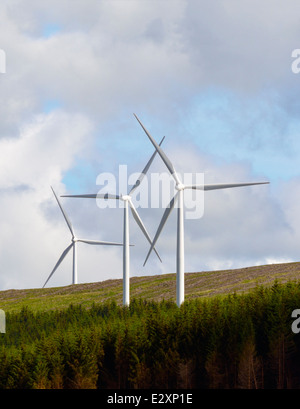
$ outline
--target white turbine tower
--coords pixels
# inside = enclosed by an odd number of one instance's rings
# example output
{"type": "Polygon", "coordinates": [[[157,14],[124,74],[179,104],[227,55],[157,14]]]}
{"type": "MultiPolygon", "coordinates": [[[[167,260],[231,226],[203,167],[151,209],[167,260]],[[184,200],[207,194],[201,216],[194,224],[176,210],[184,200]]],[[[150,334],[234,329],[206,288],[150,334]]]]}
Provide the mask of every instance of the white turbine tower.
{"type": "MultiPolygon", "coordinates": [[[[137,224],[145,236],[148,241],[150,245],[152,245],[152,241],[131,199],[131,195],[135,190],[141,183],[155,157],[157,152],[156,149],[134,185],[131,189],[127,195],[117,195],[108,193],[102,194],[98,193],[98,194],[69,195],[65,195],[62,197],[90,198],[96,198],[122,200],[124,203],[123,235],[123,305],[129,306],[130,300],[130,273],[129,230],[129,216],[128,207],[130,207],[133,216],[137,224]]],[[[150,247],[154,250],[160,261],[162,260],[159,255],[154,246],[150,247]]],[[[164,138],[160,141],[160,144],[163,142],[164,138]]]]}
{"type": "Polygon", "coordinates": [[[75,233],[70,221],[59,200],[53,188],[51,188],[59,206],[67,224],[71,233],[72,237],[72,242],[63,252],[56,264],[45,283],[43,287],[44,288],[49,280],[52,276],[63,260],[71,249],[73,247],[73,259],[72,280],[72,284],[77,284],[77,242],[81,242],[93,245],[106,245],[123,246],[123,243],[108,242],[104,241],[98,241],[86,239],[80,239],[75,236],[75,233]]]}
{"type": "Polygon", "coordinates": [[[141,126],[156,149],[175,181],[177,193],[173,197],[165,211],[162,218],[144,263],[145,266],[150,254],[154,247],[165,224],[177,201],[178,201],[177,230],[177,245],[176,268],[176,278],[177,282],[176,289],[176,293],[177,305],[180,306],[184,300],[184,206],[183,197],[185,188],[186,189],[213,190],[218,189],[230,188],[263,184],[268,184],[269,182],[238,183],[190,185],[184,185],[178,176],[173,165],[160,146],[156,142],[143,125],[137,116],[134,113],[134,115],[141,126]]]}

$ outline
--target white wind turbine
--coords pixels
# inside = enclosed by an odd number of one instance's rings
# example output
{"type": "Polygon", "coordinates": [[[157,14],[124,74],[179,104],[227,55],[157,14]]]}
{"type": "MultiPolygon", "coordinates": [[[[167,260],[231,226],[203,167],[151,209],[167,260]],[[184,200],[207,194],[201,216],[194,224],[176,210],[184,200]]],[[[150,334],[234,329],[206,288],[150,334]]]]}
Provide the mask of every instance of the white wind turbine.
{"type": "Polygon", "coordinates": [[[49,280],[52,276],[63,260],[71,249],[73,247],[73,259],[72,280],[72,284],[77,284],[77,242],[81,242],[93,245],[106,245],[123,246],[123,243],[108,242],[104,241],[98,241],[86,239],[80,239],[75,236],[75,233],[70,221],[59,200],[53,188],[51,188],[59,206],[66,222],[68,226],[72,236],[71,243],[63,252],[56,264],[46,281],[43,287],[44,288],[49,280]]]}
{"type": "MultiPolygon", "coordinates": [[[[102,194],[98,193],[98,194],[69,195],[65,195],[62,197],[90,198],[96,198],[122,200],[124,203],[123,234],[123,305],[129,305],[130,295],[130,283],[129,285],[130,277],[130,273],[129,230],[129,216],[128,207],[130,207],[133,216],[137,224],[145,236],[148,241],[150,245],[152,245],[152,241],[131,199],[131,195],[135,190],[141,183],[155,157],[157,151],[155,150],[136,182],[127,195],[117,195],[108,193],[102,194]]],[[[159,255],[154,246],[150,247],[154,250],[160,261],[162,260],[159,255]]],[[[160,143],[160,146],[163,141],[164,136],[160,143]]]]}
{"type": "Polygon", "coordinates": [[[268,184],[269,182],[238,183],[216,184],[188,185],[183,184],[177,174],[173,165],[160,146],[156,142],[143,125],[135,113],[134,115],[141,126],[156,149],[175,181],[177,193],[174,195],[164,213],[144,263],[145,265],[153,248],[154,247],[165,224],[177,201],[178,201],[177,230],[177,245],[176,268],[176,278],[177,282],[176,287],[176,293],[177,305],[180,306],[184,300],[184,206],[183,197],[185,188],[186,189],[213,190],[218,189],[230,188],[263,184],[268,184]]]}

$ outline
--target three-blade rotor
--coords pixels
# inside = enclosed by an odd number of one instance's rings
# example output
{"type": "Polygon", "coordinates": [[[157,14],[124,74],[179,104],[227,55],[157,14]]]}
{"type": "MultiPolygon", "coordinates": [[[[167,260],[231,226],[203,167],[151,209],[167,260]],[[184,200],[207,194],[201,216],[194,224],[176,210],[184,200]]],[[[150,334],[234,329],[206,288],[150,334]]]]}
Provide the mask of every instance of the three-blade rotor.
{"type": "Polygon", "coordinates": [[[181,181],[176,171],[174,166],[163,150],[160,145],[157,144],[155,140],[139,119],[135,113],[134,115],[141,126],[163,161],[176,183],[175,187],[178,192],[174,196],[165,210],[150,248],[145,260],[144,265],[145,265],[159,237],[168,218],[173,210],[178,198],[179,191],[183,191],[186,189],[195,189],[207,191],[221,189],[238,187],[263,184],[267,184],[270,182],[261,182],[239,183],[231,183],[213,184],[191,185],[184,185],[181,181]]]}
{"type": "Polygon", "coordinates": [[[52,276],[64,259],[71,249],[74,248],[76,242],[81,242],[92,245],[104,245],[123,246],[123,244],[121,243],[103,241],[99,241],[87,239],[81,239],[76,237],[75,234],[73,227],[67,215],[67,214],[63,208],[61,203],[58,198],[53,188],[51,186],[51,188],[59,206],[62,213],[70,231],[72,236],[72,241],[70,245],[64,250],[60,257],[43,286],[43,288],[44,288],[52,276]]]}
{"type": "MultiPolygon", "coordinates": [[[[151,246],[152,246],[152,241],[148,232],[134,205],[131,198],[132,193],[139,187],[142,181],[146,175],[158,151],[155,150],[140,175],[131,189],[127,195],[118,195],[107,193],[90,194],[74,195],[64,195],[61,197],[85,198],[92,198],[96,199],[100,198],[105,199],[111,199],[127,201],[129,205],[132,215],[135,221],[144,235],[151,246]]],[[[160,261],[162,262],[161,258],[154,246],[150,248],[152,248],[155,252],[160,261]]],[[[161,141],[157,146],[160,147],[165,138],[164,136],[161,141]]]]}

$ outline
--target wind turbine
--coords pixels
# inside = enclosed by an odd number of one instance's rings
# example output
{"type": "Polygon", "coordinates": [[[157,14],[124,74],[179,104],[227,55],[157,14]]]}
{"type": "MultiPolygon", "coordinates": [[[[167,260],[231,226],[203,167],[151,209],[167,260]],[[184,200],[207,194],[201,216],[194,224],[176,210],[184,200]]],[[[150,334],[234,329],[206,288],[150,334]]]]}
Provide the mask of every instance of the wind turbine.
{"type": "MultiPolygon", "coordinates": [[[[98,193],[98,194],[69,195],[65,195],[62,197],[90,198],[98,198],[120,200],[124,202],[123,231],[123,305],[129,306],[130,294],[130,286],[129,281],[130,277],[130,273],[129,230],[129,213],[128,208],[130,207],[133,216],[137,224],[145,236],[148,241],[150,245],[152,245],[152,241],[131,199],[132,194],[141,183],[154,159],[157,151],[155,150],[136,182],[127,195],[117,195],[108,193],[102,194],[98,193]]],[[[156,254],[160,261],[162,260],[159,255],[154,246],[152,246],[156,254]]],[[[164,139],[164,136],[159,144],[161,145],[164,139]]]]}
{"type": "Polygon", "coordinates": [[[187,189],[212,190],[264,184],[268,184],[269,182],[234,183],[218,184],[186,185],[182,183],[172,163],[162,149],[156,142],[138,118],[136,114],[134,115],[141,126],[159,154],[176,183],[175,187],[177,192],[171,200],[164,213],[144,263],[145,266],[150,254],[154,247],[165,224],[177,201],[178,201],[177,226],[177,245],[176,268],[176,278],[177,282],[176,289],[176,293],[177,305],[180,306],[184,300],[184,204],[183,200],[184,196],[184,190],[187,189]]]}
{"type": "Polygon", "coordinates": [[[77,242],[81,242],[93,245],[106,245],[123,246],[123,244],[119,243],[102,241],[98,241],[86,239],[80,239],[75,236],[75,233],[70,221],[57,196],[53,188],[51,188],[59,206],[61,211],[68,226],[72,236],[71,243],[63,252],[56,264],[46,281],[43,287],[44,288],[49,280],[52,276],[63,260],[71,249],[73,247],[73,259],[72,280],[72,284],[77,284],[77,242]]]}

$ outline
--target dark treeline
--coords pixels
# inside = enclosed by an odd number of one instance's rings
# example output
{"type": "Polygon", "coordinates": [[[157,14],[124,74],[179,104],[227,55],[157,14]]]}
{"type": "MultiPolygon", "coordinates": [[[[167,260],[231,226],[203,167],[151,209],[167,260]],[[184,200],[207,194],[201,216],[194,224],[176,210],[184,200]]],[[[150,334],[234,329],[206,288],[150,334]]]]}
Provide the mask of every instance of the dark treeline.
{"type": "Polygon", "coordinates": [[[233,388],[300,388],[300,335],[292,332],[291,325],[294,319],[290,316],[293,310],[300,308],[300,283],[279,284],[275,282],[271,288],[259,287],[249,294],[186,301],[179,309],[173,302],[151,302],[133,299],[129,308],[117,306],[114,302],[94,305],[89,310],[78,306],[71,306],[65,310],[34,313],[27,309],[14,313],[6,313],[6,334],[0,334],[0,388],[98,388],[102,389],[135,388],[172,388],[233,388]]]}

